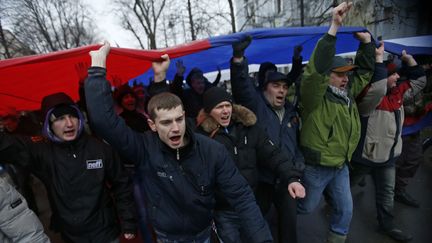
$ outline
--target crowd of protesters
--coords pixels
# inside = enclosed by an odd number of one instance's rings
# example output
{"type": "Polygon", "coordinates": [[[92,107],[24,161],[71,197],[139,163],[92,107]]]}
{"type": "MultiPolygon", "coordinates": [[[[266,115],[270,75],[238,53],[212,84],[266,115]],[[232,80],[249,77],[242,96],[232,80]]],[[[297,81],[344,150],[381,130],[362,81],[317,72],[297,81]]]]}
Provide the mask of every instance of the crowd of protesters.
{"type": "Polygon", "coordinates": [[[106,63],[111,47],[107,42],[99,50],[90,52],[91,64],[87,71],[84,64],[77,65],[80,87],[80,101],[77,105],[64,93],[51,94],[43,98],[40,111],[41,123],[34,117],[21,115],[12,107],[0,110],[1,125],[0,140],[0,241],[5,242],[49,242],[37,217],[38,209],[31,187],[32,174],[46,186],[52,214],[50,229],[60,234],[64,242],[77,243],[87,242],[114,243],[139,237],[142,242],[173,243],[297,242],[297,215],[312,213],[320,202],[322,194],[331,210],[327,242],[341,243],[346,241],[353,213],[351,187],[362,183],[365,174],[371,174],[374,183],[377,218],[380,232],[402,243],[414,237],[394,224],[393,207],[395,200],[415,208],[421,204],[406,191],[406,186],[419,167],[423,147],[420,132],[402,136],[402,127],[412,119],[423,115],[431,99],[431,57],[412,56],[404,50],[400,56],[401,64],[384,60],[384,43],[376,44],[368,32],[355,33],[359,46],[355,58],[350,60],[335,55],[337,34],[353,4],[344,2],[333,9],[330,29],[318,41],[307,65],[302,65],[301,46],[295,46],[292,69],[287,75],[278,71],[276,65],[270,62],[261,63],[256,79],[250,76],[245,51],[253,40],[249,35],[232,45],[233,53],[230,64],[232,94],[220,86],[220,70],[215,82],[209,82],[197,63],[183,80],[186,68],[179,60],[173,83],[167,80],[166,73],[171,62],[167,53],[152,65],[154,77],[148,89],[140,84],[118,86],[114,93],[106,76],[106,63]],[[276,234],[272,234],[265,217],[273,212],[277,218],[276,234]],[[287,99],[289,89],[296,90],[292,102],[287,99]],[[272,204],[276,210],[270,211],[272,204]]]}

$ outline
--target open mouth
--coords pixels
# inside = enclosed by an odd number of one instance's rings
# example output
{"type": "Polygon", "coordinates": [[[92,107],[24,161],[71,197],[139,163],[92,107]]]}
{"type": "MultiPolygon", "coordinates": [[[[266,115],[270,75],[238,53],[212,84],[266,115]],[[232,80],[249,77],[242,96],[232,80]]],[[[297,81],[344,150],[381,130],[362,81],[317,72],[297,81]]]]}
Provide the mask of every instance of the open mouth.
{"type": "Polygon", "coordinates": [[[231,116],[224,116],[220,118],[222,119],[220,120],[225,121],[229,121],[230,117],[231,116]]]}
{"type": "Polygon", "coordinates": [[[75,134],[75,130],[68,130],[70,131],[66,131],[64,132],[65,136],[69,136],[68,137],[76,135],[75,134]]]}
{"type": "Polygon", "coordinates": [[[278,103],[282,103],[284,100],[285,99],[284,96],[276,96],[276,100],[278,103]]]}
{"type": "Polygon", "coordinates": [[[175,135],[177,136],[173,136],[169,138],[172,143],[177,144],[180,142],[181,136],[179,135],[175,135]]]}

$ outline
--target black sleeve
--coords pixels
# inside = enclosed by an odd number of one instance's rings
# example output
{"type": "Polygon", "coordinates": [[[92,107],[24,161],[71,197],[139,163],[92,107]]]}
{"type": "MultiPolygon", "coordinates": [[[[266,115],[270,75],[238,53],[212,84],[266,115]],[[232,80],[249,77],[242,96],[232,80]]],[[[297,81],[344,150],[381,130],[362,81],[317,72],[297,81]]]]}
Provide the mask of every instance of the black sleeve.
{"type": "Polygon", "coordinates": [[[124,168],[117,153],[113,149],[106,145],[105,152],[108,158],[107,159],[109,162],[106,173],[108,182],[111,186],[111,190],[113,194],[117,210],[120,220],[122,231],[124,233],[131,233],[136,234],[137,228],[136,217],[136,208],[133,196],[133,188],[131,180],[124,168]]]}
{"type": "Polygon", "coordinates": [[[176,74],[172,83],[170,86],[170,91],[179,97],[183,100],[183,94],[184,96],[183,87],[183,80],[184,80],[183,76],[178,75],[176,74]]]}
{"type": "Polygon", "coordinates": [[[32,159],[31,152],[32,150],[31,145],[32,141],[31,141],[30,137],[25,136],[13,135],[2,132],[0,132],[0,158],[1,162],[15,164],[31,169],[32,165],[32,159]]]}
{"type": "Polygon", "coordinates": [[[293,181],[298,181],[301,176],[301,172],[294,169],[294,163],[293,158],[282,152],[280,148],[273,143],[268,137],[265,131],[259,128],[260,127],[255,127],[256,133],[259,140],[256,148],[258,160],[261,166],[268,168],[283,182],[281,183],[287,184],[293,181]]]}
{"type": "Polygon", "coordinates": [[[242,63],[235,63],[231,61],[230,69],[231,83],[233,97],[236,103],[244,106],[248,108],[253,111],[256,111],[260,101],[257,96],[257,92],[250,77],[248,73],[248,63],[245,57],[242,63]]]}
{"type": "Polygon", "coordinates": [[[149,85],[148,90],[149,96],[151,97],[160,93],[165,92],[170,92],[170,88],[166,81],[162,81],[157,83],[153,82],[149,85]]]}
{"type": "Polygon", "coordinates": [[[213,83],[212,82],[212,86],[217,86],[219,83],[221,79],[221,72],[219,71],[217,76],[213,83]]]}
{"type": "Polygon", "coordinates": [[[302,56],[298,57],[300,58],[294,58],[293,56],[292,63],[292,67],[290,71],[287,75],[288,82],[291,84],[296,82],[299,78],[302,73],[302,56]]]}

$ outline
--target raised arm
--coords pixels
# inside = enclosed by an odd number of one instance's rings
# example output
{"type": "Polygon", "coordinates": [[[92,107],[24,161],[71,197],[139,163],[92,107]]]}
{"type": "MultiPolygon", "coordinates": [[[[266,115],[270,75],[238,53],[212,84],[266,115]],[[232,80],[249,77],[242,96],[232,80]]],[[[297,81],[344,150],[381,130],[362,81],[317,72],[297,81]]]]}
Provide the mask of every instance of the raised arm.
{"type": "Polygon", "coordinates": [[[351,9],[352,5],[353,5],[352,2],[343,2],[333,9],[332,14],[332,20],[331,25],[328,31],[328,34],[334,36],[336,36],[338,29],[342,26],[343,22],[343,20],[346,16],[347,12],[351,9]]]}
{"type": "MultiPolygon", "coordinates": [[[[161,56],[161,60],[158,62],[154,62],[152,63],[152,67],[154,71],[154,79],[152,83],[150,85],[148,90],[151,97],[152,96],[164,92],[173,92],[179,96],[180,98],[182,94],[182,89],[181,84],[179,88],[177,89],[181,89],[176,91],[177,87],[169,86],[166,79],[166,71],[168,68],[170,64],[170,60],[168,55],[166,54],[165,54],[161,56]],[[175,93],[177,92],[181,92],[181,94],[175,93]],[[175,89],[174,91],[172,90],[175,89]]],[[[178,85],[176,84],[180,81],[178,80],[181,79],[180,83],[181,82],[183,78],[182,73],[180,78],[177,73],[176,73],[173,85],[178,85]]]]}
{"type": "Polygon", "coordinates": [[[409,54],[404,50],[402,52],[401,60],[407,64],[408,68],[408,78],[410,83],[411,89],[408,89],[404,94],[404,98],[407,97],[412,97],[416,95],[420,92],[425,88],[427,82],[426,78],[425,73],[422,67],[419,66],[413,56],[409,54]]]}
{"type": "Polygon", "coordinates": [[[121,153],[126,158],[131,161],[141,161],[143,154],[143,145],[139,143],[140,134],[134,131],[126,125],[125,121],[117,115],[114,109],[113,99],[111,95],[111,88],[109,83],[106,79],[106,59],[110,50],[110,46],[107,41],[99,50],[90,52],[91,58],[91,66],[88,71],[88,78],[84,84],[87,103],[87,108],[89,113],[91,125],[93,130],[121,153]]]}
{"type": "Polygon", "coordinates": [[[370,33],[366,32],[357,32],[354,37],[360,41],[358,50],[357,51],[355,59],[355,64],[359,68],[352,73],[354,74],[350,76],[350,82],[349,84],[351,93],[356,98],[360,93],[369,83],[374,73],[375,67],[376,58],[375,51],[375,47],[371,39],[370,33]]]}
{"type": "Polygon", "coordinates": [[[252,36],[245,36],[242,40],[232,45],[233,49],[233,56],[231,60],[230,67],[230,75],[232,91],[235,102],[244,106],[255,112],[256,112],[259,100],[257,96],[257,92],[253,83],[249,76],[248,63],[244,55],[244,50],[248,47],[252,40],[252,36]]]}
{"type": "Polygon", "coordinates": [[[303,47],[300,45],[294,47],[294,54],[292,58],[292,67],[290,71],[287,75],[288,81],[291,83],[296,83],[302,73],[303,69],[302,64],[303,56],[302,58],[301,54],[303,47]]]}
{"type": "Polygon", "coordinates": [[[300,106],[300,110],[303,116],[305,116],[311,112],[322,100],[322,98],[326,91],[329,79],[328,72],[332,63],[330,60],[332,60],[335,54],[336,34],[341,25],[342,27],[343,20],[348,12],[352,8],[352,3],[343,2],[333,9],[331,26],[328,31],[317,43],[307,66],[306,67],[302,77],[302,84],[300,88],[301,99],[300,106]]]}
{"type": "Polygon", "coordinates": [[[210,84],[213,86],[217,86],[219,83],[221,79],[221,69],[218,65],[217,67],[218,72],[217,76],[213,82],[213,83],[210,84]]]}
{"type": "Polygon", "coordinates": [[[360,116],[369,116],[372,111],[379,105],[383,97],[387,91],[387,71],[385,66],[383,62],[384,50],[384,42],[381,42],[379,48],[376,48],[375,53],[375,64],[374,73],[372,78],[370,82],[356,98],[357,103],[360,116]]]}

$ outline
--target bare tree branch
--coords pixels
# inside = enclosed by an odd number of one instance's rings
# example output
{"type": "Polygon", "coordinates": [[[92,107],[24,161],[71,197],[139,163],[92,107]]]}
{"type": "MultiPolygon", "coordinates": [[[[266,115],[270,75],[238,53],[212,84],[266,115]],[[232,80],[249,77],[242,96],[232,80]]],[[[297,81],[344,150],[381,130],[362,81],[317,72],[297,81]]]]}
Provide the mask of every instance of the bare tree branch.
{"type": "Polygon", "coordinates": [[[82,4],[81,0],[71,1],[41,0],[3,0],[10,7],[8,19],[12,26],[12,31],[19,39],[28,44],[30,48],[40,53],[67,49],[93,43],[96,37],[93,30],[95,29],[92,20],[89,16],[86,6],[82,4]]]}

